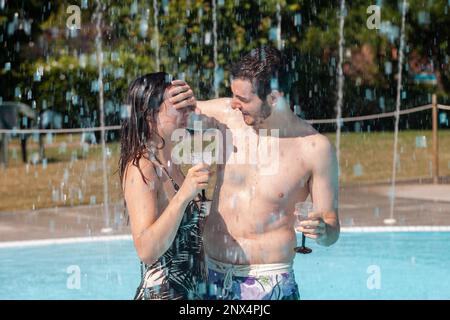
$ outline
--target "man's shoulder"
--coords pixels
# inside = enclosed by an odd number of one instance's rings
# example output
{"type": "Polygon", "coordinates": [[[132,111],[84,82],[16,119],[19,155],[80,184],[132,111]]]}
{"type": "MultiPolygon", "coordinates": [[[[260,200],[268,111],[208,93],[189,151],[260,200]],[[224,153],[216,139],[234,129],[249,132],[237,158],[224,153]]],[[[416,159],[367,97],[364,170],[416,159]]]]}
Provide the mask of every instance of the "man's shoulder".
{"type": "Polygon", "coordinates": [[[336,151],[334,145],[326,135],[319,133],[310,136],[309,149],[308,147],[309,153],[309,157],[311,166],[321,170],[330,166],[335,161],[336,155],[336,151]]]}
{"type": "Polygon", "coordinates": [[[323,160],[323,157],[328,157],[334,150],[334,146],[326,135],[320,133],[316,130],[309,124],[302,125],[302,126],[295,140],[299,151],[300,149],[305,156],[305,160],[309,159],[313,163],[323,160]]]}
{"type": "Polygon", "coordinates": [[[332,143],[331,142],[327,136],[318,132],[312,136],[313,140],[320,151],[320,149],[328,149],[333,147],[332,143]]]}

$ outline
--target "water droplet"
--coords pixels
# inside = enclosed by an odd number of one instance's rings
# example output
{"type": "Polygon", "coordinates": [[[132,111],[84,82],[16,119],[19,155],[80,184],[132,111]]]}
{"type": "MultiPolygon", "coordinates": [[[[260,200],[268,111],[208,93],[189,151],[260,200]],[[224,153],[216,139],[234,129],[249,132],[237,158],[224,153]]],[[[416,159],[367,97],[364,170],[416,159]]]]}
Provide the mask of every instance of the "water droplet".
{"type": "Polygon", "coordinates": [[[162,171],[161,167],[156,167],[156,172],[158,177],[162,177],[162,171]]]}
{"type": "Polygon", "coordinates": [[[50,220],[49,223],[49,229],[50,233],[53,233],[55,230],[55,222],[54,220],[50,220]]]}
{"type": "Polygon", "coordinates": [[[230,207],[232,210],[235,209],[237,201],[237,195],[235,194],[234,193],[230,200],[230,207]]]}
{"type": "Polygon", "coordinates": [[[294,19],[294,25],[296,26],[300,26],[302,22],[302,18],[300,13],[296,13],[298,14],[295,14],[294,19]]]}
{"type": "Polygon", "coordinates": [[[22,96],[21,94],[21,91],[20,87],[16,87],[15,90],[15,97],[19,98],[20,100],[22,96]]]}
{"type": "Polygon", "coordinates": [[[63,177],[63,181],[66,185],[67,184],[69,177],[69,172],[67,168],[65,169],[64,170],[63,177]]]}
{"type": "Polygon", "coordinates": [[[276,41],[278,37],[278,29],[274,27],[272,27],[271,29],[270,27],[269,34],[269,39],[273,41],[276,41]]]}
{"type": "Polygon", "coordinates": [[[422,11],[418,12],[418,20],[419,24],[423,25],[425,24],[429,24],[430,22],[430,13],[426,11],[422,11]]]}
{"type": "Polygon", "coordinates": [[[34,76],[33,81],[36,82],[40,82],[41,80],[41,75],[37,70],[34,74],[34,76]]]}
{"type": "Polygon", "coordinates": [[[379,100],[379,107],[384,113],[385,107],[385,99],[384,97],[380,97],[379,100]]]}
{"type": "Polygon", "coordinates": [[[71,157],[71,162],[76,162],[77,160],[77,152],[75,149],[73,152],[72,150],[71,157]]]}
{"type": "Polygon", "coordinates": [[[427,143],[426,136],[416,136],[415,141],[416,148],[427,148],[427,143]]]}
{"type": "MultiPolygon", "coordinates": [[[[37,153],[32,153],[31,157],[31,161],[33,165],[36,165],[39,161],[39,154],[37,153]]],[[[27,172],[28,174],[28,171],[27,172]]]]}
{"type": "Polygon", "coordinates": [[[392,63],[390,61],[386,61],[384,64],[385,74],[388,75],[392,74],[392,63]]]}
{"type": "Polygon", "coordinates": [[[91,92],[98,92],[99,90],[99,85],[98,80],[93,80],[91,83],[91,92]]]}
{"type": "Polygon", "coordinates": [[[375,209],[374,207],[373,213],[375,218],[379,218],[380,214],[380,210],[377,206],[375,209]]]}
{"type": "Polygon", "coordinates": [[[17,159],[17,150],[18,149],[14,148],[12,150],[12,159],[15,160],[17,159]]]}
{"type": "Polygon", "coordinates": [[[57,189],[53,188],[52,191],[52,201],[54,202],[58,202],[59,200],[59,191],[57,189]]]}
{"type": "Polygon", "coordinates": [[[351,217],[347,218],[345,220],[345,225],[348,226],[353,226],[354,224],[354,219],[351,217]]]}
{"type": "Polygon", "coordinates": [[[204,41],[205,45],[210,45],[211,43],[211,37],[212,39],[211,31],[210,33],[209,31],[205,33],[205,39],[204,41]]]}
{"type": "Polygon", "coordinates": [[[353,166],[353,170],[354,176],[358,176],[356,177],[362,176],[363,172],[363,168],[361,164],[359,163],[358,163],[353,166]]]}
{"type": "Polygon", "coordinates": [[[278,90],[279,86],[278,79],[276,78],[272,78],[270,84],[272,90],[278,90]]]}
{"type": "Polygon", "coordinates": [[[46,144],[52,144],[53,142],[53,134],[51,133],[47,133],[46,136],[46,144]]]}
{"type": "Polygon", "coordinates": [[[447,114],[445,112],[441,112],[439,115],[439,122],[441,125],[445,125],[446,123],[448,126],[448,121],[447,114]]]}
{"type": "Polygon", "coordinates": [[[147,37],[147,33],[149,28],[147,19],[143,18],[144,19],[141,19],[139,27],[140,36],[144,38],[147,37]]]}
{"type": "Polygon", "coordinates": [[[58,149],[58,154],[65,154],[67,150],[67,143],[65,142],[61,142],[58,149]]]}
{"type": "Polygon", "coordinates": [[[122,78],[124,78],[125,74],[125,70],[122,68],[118,68],[116,69],[115,70],[114,75],[115,79],[122,78]]]}
{"type": "Polygon", "coordinates": [[[365,92],[365,96],[367,100],[372,101],[374,100],[374,98],[372,90],[368,89],[366,89],[365,92]]]}

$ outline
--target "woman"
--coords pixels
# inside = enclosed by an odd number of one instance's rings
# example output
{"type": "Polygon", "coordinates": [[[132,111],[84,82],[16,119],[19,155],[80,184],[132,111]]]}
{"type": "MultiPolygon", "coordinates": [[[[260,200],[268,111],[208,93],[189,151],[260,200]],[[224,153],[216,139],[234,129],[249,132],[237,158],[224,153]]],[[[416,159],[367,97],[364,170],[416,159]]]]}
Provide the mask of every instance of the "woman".
{"type": "Polygon", "coordinates": [[[190,112],[195,111],[196,101],[190,88],[185,82],[178,80],[171,82],[168,74],[161,72],[144,75],[134,80],[130,86],[127,97],[127,103],[130,108],[130,117],[122,125],[119,169],[135,247],[142,262],[142,280],[134,299],[202,299],[201,284],[206,282],[206,270],[201,236],[204,218],[195,199],[201,190],[207,188],[210,175],[208,165],[200,163],[190,169],[185,177],[179,166],[171,163],[171,153],[173,146],[171,135],[174,130],[185,127],[190,112]]]}

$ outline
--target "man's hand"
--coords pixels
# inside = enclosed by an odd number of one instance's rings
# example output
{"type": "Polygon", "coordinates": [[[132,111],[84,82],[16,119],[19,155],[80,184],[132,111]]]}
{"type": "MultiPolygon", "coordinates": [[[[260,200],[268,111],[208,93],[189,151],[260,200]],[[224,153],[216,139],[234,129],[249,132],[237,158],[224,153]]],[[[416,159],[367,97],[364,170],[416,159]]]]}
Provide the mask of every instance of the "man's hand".
{"type": "Polygon", "coordinates": [[[296,229],[297,232],[302,232],[305,236],[309,238],[314,239],[318,242],[326,238],[326,224],[322,217],[322,212],[309,212],[306,220],[301,221],[299,225],[296,229]]]}
{"type": "Polygon", "coordinates": [[[168,90],[164,99],[165,103],[166,103],[178,110],[181,111],[182,108],[191,107],[194,111],[196,108],[197,102],[193,92],[189,85],[185,81],[181,80],[173,80],[168,90]]]}

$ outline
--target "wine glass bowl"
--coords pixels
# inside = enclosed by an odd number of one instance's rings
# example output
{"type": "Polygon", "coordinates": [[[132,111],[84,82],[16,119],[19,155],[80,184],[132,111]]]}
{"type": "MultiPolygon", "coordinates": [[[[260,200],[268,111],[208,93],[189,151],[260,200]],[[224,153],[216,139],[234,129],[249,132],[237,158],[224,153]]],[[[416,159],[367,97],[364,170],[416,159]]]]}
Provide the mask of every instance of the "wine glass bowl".
{"type": "MultiPolygon", "coordinates": [[[[299,202],[295,204],[295,209],[294,213],[296,217],[296,222],[295,220],[294,228],[296,232],[299,232],[298,229],[300,227],[300,223],[303,221],[308,219],[308,213],[314,211],[314,208],[313,203],[308,201],[303,201],[305,202],[299,202]]],[[[312,252],[311,248],[305,246],[305,236],[302,232],[302,245],[294,248],[295,252],[304,254],[308,254],[312,252]]]]}

